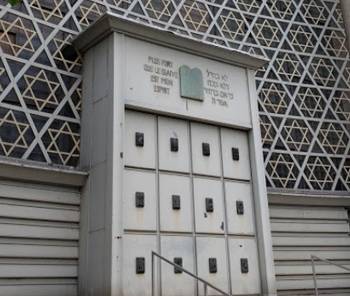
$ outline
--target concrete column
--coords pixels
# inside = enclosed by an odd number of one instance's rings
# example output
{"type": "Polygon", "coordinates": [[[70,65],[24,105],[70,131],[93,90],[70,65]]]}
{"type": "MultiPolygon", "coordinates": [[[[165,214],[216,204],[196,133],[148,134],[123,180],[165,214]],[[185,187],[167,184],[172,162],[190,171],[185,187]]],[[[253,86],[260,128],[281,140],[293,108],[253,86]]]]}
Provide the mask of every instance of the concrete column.
{"type": "Polygon", "coordinates": [[[342,12],[343,14],[344,24],[347,37],[347,47],[350,51],[350,1],[348,0],[340,0],[342,12]]]}

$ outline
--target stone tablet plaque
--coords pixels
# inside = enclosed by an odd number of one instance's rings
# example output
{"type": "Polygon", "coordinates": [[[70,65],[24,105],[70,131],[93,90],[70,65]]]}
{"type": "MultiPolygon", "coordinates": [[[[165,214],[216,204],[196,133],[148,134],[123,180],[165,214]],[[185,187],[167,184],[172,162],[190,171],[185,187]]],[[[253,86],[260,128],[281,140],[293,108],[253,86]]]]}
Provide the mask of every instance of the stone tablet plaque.
{"type": "Polygon", "coordinates": [[[200,100],[198,101],[203,101],[204,97],[204,91],[203,76],[201,70],[197,68],[191,69],[188,66],[184,65],[179,68],[180,82],[180,93],[181,97],[189,99],[200,100]]]}

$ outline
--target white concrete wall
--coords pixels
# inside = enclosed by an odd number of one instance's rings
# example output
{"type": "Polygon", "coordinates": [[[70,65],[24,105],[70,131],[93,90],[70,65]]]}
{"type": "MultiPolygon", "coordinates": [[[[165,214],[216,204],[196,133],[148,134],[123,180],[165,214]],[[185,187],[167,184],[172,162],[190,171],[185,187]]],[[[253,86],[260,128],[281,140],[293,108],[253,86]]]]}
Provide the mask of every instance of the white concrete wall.
{"type": "Polygon", "coordinates": [[[32,182],[28,183],[16,181],[0,180],[0,295],[26,296],[78,296],[78,264],[80,205],[80,193],[78,188],[68,188],[57,186],[50,186],[32,182]]]}
{"type": "Polygon", "coordinates": [[[83,86],[83,101],[81,143],[81,167],[89,172],[89,176],[82,193],[81,243],[80,256],[80,295],[110,295],[111,249],[112,234],[111,230],[112,220],[111,194],[113,179],[113,127],[112,122],[114,117],[112,88],[113,70],[113,56],[111,52],[113,48],[113,35],[91,49],[84,57],[83,86]]]}
{"type": "MultiPolygon", "coordinates": [[[[350,253],[349,220],[346,204],[343,200],[342,207],[341,197],[323,198],[319,196],[316,203],[307,203],[311,196],[306,195],[298,197],[291,197],[287,203],[283,197],[271,199],[272,194],[270,194],[270,217],[273,243],[273,248],[278,295],[314,295],[314,284],[312,274],[311,255],[330,260],[350,268],[350,253]]],[[[327,293],[327,295],[350,295],[350,272],[341,269],[323,262],[316,261],[317,284],[320,293],[327,293]]]]}

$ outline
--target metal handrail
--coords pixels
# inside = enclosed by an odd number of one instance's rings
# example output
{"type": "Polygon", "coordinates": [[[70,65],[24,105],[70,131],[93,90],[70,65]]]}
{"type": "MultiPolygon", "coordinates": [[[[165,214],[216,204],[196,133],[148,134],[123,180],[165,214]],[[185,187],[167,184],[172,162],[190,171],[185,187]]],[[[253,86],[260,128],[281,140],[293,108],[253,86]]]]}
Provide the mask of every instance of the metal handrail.
{"type": "Polygon", "coordinates": [[[154,296],[154,270],[154,257],[157,257],[167,263],[171,265],[194,278],[203,283],[204,287],[204,296],[207,296],[207,290],[208,286],[215,290],[223,295],[228,296],[233,296],[225,292],[214,286],[205,280],[195,275],[189,271],[185,269],[181,266],[172,262],[169,260],[153,251],[152,252],[152,296],[154,296]]]}
{"type": "Polygon", "coordinates": [[[319,296],[317,284],[317,276],[315,266],[315,260],[322,261],[331,265],[337,266],[337,267],[350,272],[350,268],[348,268],[340,264],[335,263],[329,260],[320,258],[320,257],[313,255],[311,255],[312,270],[313,274],[313,278],[315,290],[315,295],[318,296],[319,296]]]}

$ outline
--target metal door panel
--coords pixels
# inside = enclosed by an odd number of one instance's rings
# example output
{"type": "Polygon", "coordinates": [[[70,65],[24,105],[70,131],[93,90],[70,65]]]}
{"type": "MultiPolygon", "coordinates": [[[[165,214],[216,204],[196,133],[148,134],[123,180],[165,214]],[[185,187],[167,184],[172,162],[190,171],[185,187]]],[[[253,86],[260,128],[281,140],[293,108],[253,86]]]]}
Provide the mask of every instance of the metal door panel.
{"type": "MultiPolygon", "coordinates": [[[[174,263],[174,258],[180,258],[182,261],[182,266],[187,270],[194,273],[194,262],[193,237],[167,236],[161,236],[161,248],[162,256],[163,256],[174,263]]],[[[162,285],[162,295],[171,296],[194,295],[195,291],[195,280],[190,276],[184,273],[175,273],[174,267],[162,261],[161,269],[162,285]]]]}
{"type": "Polygon", "coordinates": [[[193,172],[197,174],[220,176],[221,174],[221,161],[219,141],[218,128],[213,126],[203,124],[195,123],[191,123],[191,134],[192,154],[193,172]],[[210,155],[203,155],[203,144],[208,144],[210,151],[210,155]]]}
{"type": "Polygon", "coordinates": [[[231,234],[254,234],[255,228],[254,215],[254,211],[252,202],[252,191],[250,183],[237,182],[225,181],[226,201],[226,206],[228,226],[228,232],[231,234]],[[243,212],[239,212],[237,208],[240,202],[243,206],[243,212]]]}
{"type": "Polygon", "coordinates": [[[223,161],[223,168],[224,176],[230,178],[250,180],[251,176],[249,153],[248,136],[246,132],[224,128],[221,128],[222,153],[223,161]],[[239,159],[234,159],[232,149],[236,149],[239,159]]]}
{"type": "Polygon", "coordinates": [[[247,294],[260,294],[260,286],[259,265],[258,260],[257,247],[255,239],[244,239],[230,238],[229,241],[230,258],[231,274],[232,290],[232,294],[236,295],[247,294]],[[248,273],[242,273],[241,266],[241,259],[247,259],[248,265],[248,273]]]}
{"type": "Polygon", "coordinates": [[[191,183],[189,177],[173,175],[164,174],[160,174],[159,180],[160,186],[160,227],[161,231],[188,232],[192,232],[192,225],[193,218],[192,204],[191,183]],[[177,196],[180,202],[179,208],[173,209],[173,196],[177,196]]]}
{"type": "MultiPolygon", "coordinates": [[[[201,237],[197,237],[197,257],[198,275],[216,287],[224,291],[225,292],[229,292],[227,262],[225,238],[201,237]],[[216,259],[217,271],[216,273],[211,273],[209,270],[209,258],[216,259]]],[[[208,295],[219,295],[221,294],[212,289],[208,287],[208,295]]],[[[203,296],[203,285],[199,284],[199,294],[203,296]]]]}
{"type": "Polygon", "coordinates": [[[175,171],[182,172],[189,172],[190,166],[190,155],[189,138],[188,123],[185,121],[174,119],[167,118],[163,117],[159,117],[158,122],[159,138],[158,136],[159,148],[159,168],[163,170],[175,171]],[[171,147],[170,139],[177,140],[177,147],[171,147]],[[176,149],[170,149],[172,148],[178,148],[176,149]]]}
{"type": "Polygon", "coordinates": [[[224,233],[224,218],[223,195],[223,190],[221,181],[203,178],[193,178],[194,186],[195,214],[195,224],[196,232],[203,233],[224,233]],[[213,208],[212,211],[208,211],[207,206],[207,199],[212,199],[213,208]]]}
{"type": "Polygon", "coordinates": [[[124,173],[123,208],[123,213],[124,229],[133,230],[138,230],[155,231],[156,229],[157,206],[156,189],[156,181],[155,174],[151,172],[144,172],[132,170],[125,170],[124,173]],[[143,207],[136,207],[136,197],[137,193],[143,194],[144,203],[143,207]]]}
{"type": "Polygon", "coordinates": [[[123,291],[124,295],[132,296],[151,295],[151,280],[152,276],[151,271],[151,252],[157,250],[156,236],[150,235],[124,235],[123,240],[123,267],[122,271],[123,283],[123,291]],[[144,273],[136,273],[136,262],[137,258],[144,258],[144,273]]]}
{"type": "Polygon", "coordinates": [[[155,116],[143,113],[131,111],[126,110],[125,115],[124,148],[125,160],[125,165],[134,167],[155,168],[156,144],[156,125],[155,116]],[[136,133],[143,134],[144,141],[143,146],[137,146],[135,139],[136,133]]]}

